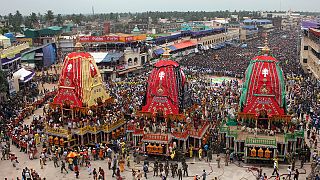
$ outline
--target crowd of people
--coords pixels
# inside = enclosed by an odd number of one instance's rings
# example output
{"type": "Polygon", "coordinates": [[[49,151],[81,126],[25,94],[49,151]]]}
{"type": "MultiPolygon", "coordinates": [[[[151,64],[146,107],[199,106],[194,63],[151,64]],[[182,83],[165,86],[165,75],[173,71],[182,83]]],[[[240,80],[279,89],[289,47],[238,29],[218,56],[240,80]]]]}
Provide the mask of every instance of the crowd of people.
{"type": "MultiPolygon", "coordinates": [[[[45,114],[41,116],[34,116],[31,125],[24,125],[22,120],[26,117],[32,115],[36,108],[44,103],[49,98],[45,98],[35,106],[29,106],[39,99],[39,94],[48,94],[49,90],[39,91],[38,86],[47,83],[56,83],[59,78],[55,75],[51,75],[43,72],[37,79],[33,86],[27,87],[5,102],[0,102],[0,120],[1,138],[4,143],[0,143],[2,156],[1,160],[10,159],[14,167],[19,161],[13,153],[11,145],[18,147],[21,151],[29,154],[29,159],[35,159],[35,149],[40,149],[37,156],[40,162],[41,168],[45,168],[48,160],[53,162],[55,168],[60,168],[62,173],[75,172],[76,177],[80,177],[80,168],[85,166],[89,174],[95,179],[107,179],[103,167],[96,168],[92,167],[92,161],[107,161],[108,169],[113,171],[112,177],[120,179],[125,166],[131,168],[130,152],[125,137],[113,141],[112,145],[102,144],[96,144],[92,146],[81,145],[75,148],[61,147],[50,144],[43,132],[45,122],[56,128],[63,125],[57,109],[44,108],[45,114]],[[72,153],[76,154],[72,157],[67,156],[72,153]]],[[[242,78],[251,59],[258,54],[258,46],[264,46],[264,37],[246,42],[248,47],[230,46],[217,50],[200,51],[200,53],[190,55],[182,58],[180,62],[189,78],[188,91],[190,104],[196,104],[200,106],[193,115],[203,119],[207,119],[213,124],[218,124],[220,120],[233,116],[237,110],[240,96],[241,85],[237,79],[224,82],[218,86],[208,86],[208,82],[205,76],[209,74],[242,78]]],[[[317,134],[320,126],[319,117],[319,103],[320,83],[304,72],[299,64],[297,46],[298,32],[291,32],[279,31],[268,35],[268,44],[273,54],[279,61],[286,77],[288,111],[301,126],[297,127],[303,129],[310,133],[310,145],[305,145],[306,149],[317,149],[317,134]]],[[[114,104],[100,111],[105,116],[103,120],[99,118],[97,112],[92,116],[71,119],[71,116],[67,118],[67,126],[71,129],[85,126],[87,122],[94,126],[114,123],[121,118],[127,116],[131,123],[147,132],[182,132],[187,123],[192,121],[193,117],[187,115],[187,122],[172,122],[169,127],[161,123],[153,123],[149,119],[143,120],[135,117],[136,112],[140,110],[144,100],[148,72],[134,77],[115,82],[106,82],[106,88],[114,100],[114,104]]],[[[182,178],[182,170],[188,177],[187,164],[175,165],[164,164],[156,161],[153,167],[154,175],[158,176],[158,170],[162,179],[168,177],[170,166],[172,171],[172,177],[182,178]]],[[[212,126],[207,147],[203,147],[206,156],[212,152],[219,153],[225,151],[218,140],[218,126],[212,126]]],[[[38,172],[25,166],[22,173],[23,179],[40,179],[38,172]]],[[[149,171],[148,163],[144,163],[141,171],[132,169],[134,179],[142,179],[143,173],[146,179],[149,171]]],[[[191,123],[192,128],[196,129],[202,122],[197,123],[191,123]]],[[[205,178],[208,174],[204,171],[201,177],[205,178]]],[[[50,69],[56,72],[58,68],[50,69]]],[[[220,159],[218,155],[217,159],[220,165],[220,159]]],[[[227,159],[234,159],[232,155],[227,159]]],[[[317,156],[313,159],[318,160],[317,156]]]]}

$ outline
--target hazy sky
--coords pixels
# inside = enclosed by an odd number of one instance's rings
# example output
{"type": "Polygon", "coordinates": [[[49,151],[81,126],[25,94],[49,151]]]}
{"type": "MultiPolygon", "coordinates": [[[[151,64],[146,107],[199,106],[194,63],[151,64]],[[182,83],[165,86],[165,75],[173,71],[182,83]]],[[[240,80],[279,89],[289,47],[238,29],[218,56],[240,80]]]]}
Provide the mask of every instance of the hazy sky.
{"type": "Polygon", "coordinates": [[[181,11],[198,11],[203,10],[207,11],[224,10],[281,10],[286,10],[315,11],[320,11],[320,0],[0,0],[0,14],[3,15],[10,13],[14,13],[18,9],[22,14],[27,15],[32,12],[43,13],[50,8],[56,14],[60,13],[63,14],[81,13],[85,14],[93,12],[91,11],[93,5],[96,13],[123,12],[161,11],[174,11],[172,10],[181,11]]]}

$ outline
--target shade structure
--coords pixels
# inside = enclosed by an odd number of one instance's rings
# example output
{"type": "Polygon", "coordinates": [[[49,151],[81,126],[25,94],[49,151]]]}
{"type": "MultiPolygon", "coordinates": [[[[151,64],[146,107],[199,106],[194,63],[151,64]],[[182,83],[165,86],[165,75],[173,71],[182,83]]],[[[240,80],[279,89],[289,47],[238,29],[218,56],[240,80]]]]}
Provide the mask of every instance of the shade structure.
{"type": "Polygon", "coordinates": [[[19,78],[19,80],[23,82],[27,82],[31,80],[35,74],[35,72],[34,71],[30,71],[23,68],[20,69],[13,74],[13,76],[19,78]]]}
{"type": "Polygon", "coordinates": [[[279,65],[279,62],[273,57],[267,54],[256,57],[252,59],[246,71],[245,76],[245,82],[243,86],[242,93],[240,100],[241,115],[249,114],[258,117],[262,112],[269,117],[276,116],[285,116],[286,105],[285,86],[284,78],[282,70],[279,65]]]}
{"type": "Polygon", "coordinates": [[[183,96],[184,92],[185,76],[178,63],[174,61],[170,60],[160,60],[155,64],[153,69],[149,77],[148,82],[146,96],[146,102],[142,109],[142,113],[150,113],[153,115],[160,114],[166,117],[170,115],[178,115],[183,105],[183,96]]]}
{"type": "Polygon", "coordinates": [[[99,102],[104,102],[109,98],[109,94],[107,94],[102,82],[101,75],[93,58],[89,53],[83,52],[74,52],[67,55],[64,62],[59,83],[58,92],[56,96],[53,101],[54,104],[61,104],[68,103],[74,107],[89,107],[95,105],[99,102]]]}

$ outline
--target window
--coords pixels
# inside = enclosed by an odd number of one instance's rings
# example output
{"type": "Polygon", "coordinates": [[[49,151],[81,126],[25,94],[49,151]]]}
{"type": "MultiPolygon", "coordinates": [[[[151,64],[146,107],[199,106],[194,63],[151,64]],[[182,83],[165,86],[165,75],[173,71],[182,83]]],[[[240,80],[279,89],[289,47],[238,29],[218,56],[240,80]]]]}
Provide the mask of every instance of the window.
{"type": "Polygon", "coordinates": [[[133,61],[132,63],[132,58],[129,58],[128,61],[128,66],[132,66],[133,64],[132,65],[133,61]]]}
{"type": "Polygon", "coordinates": [[[304,50],[308,50],[308,46],[304,46],[304,50]]]}
{"type": "Polygon", "coordinates": [[[307,63],[307,59],[305,57],[303,60],[303,63],[307,63]]]}
{"type": "Polygon", "coordinates": [[[138,58],[136,58],[138,57],[134,58],[134,65],[137,65],[138,63],[138,58]]]}

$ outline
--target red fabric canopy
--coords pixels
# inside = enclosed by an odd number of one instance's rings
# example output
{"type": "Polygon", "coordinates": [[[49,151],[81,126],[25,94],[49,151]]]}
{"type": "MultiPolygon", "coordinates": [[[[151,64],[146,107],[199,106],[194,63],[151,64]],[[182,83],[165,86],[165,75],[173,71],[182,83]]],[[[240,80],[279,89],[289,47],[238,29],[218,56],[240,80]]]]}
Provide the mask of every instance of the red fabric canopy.
{"type": "Polygon", "coordinates": [[[177,49],[181,49],[189,47],[194,46],[197,44],[191,41],[185,41],[183,42],[172,45],[177,49]]]}
{"type": "Polygon", "coordinates": [[[171,66],[177,67],[180,65],[176,62],[171,60],[161,60],[157,62],[154,66],[160,68],[158,67],[171,66]]]}
{"type": "Polygon", "coordinates": [[[146,98],[146,105],[142,107],[142,112],[146,112],[151,113],[154,115],[161,112],[164,116],[173,115],[179,115],[179,94],[182,87],[185,82],[185,77],[177,62],[169,60],[161,60],[155,64],[154,68],[149,76],[148,83],[146,98]]]}
{"type": "Polygon", "coordinates": [[[244,103],[243,113],[259,115],[262,111],[266,111],[268,116],[279,115],[285,115],[283,97],[284,85],[282,70],[277,66],[277,61],[274,57],[261,55],[263,56],[258,56],[252,59],[254,60],[246,72],[246,81],[244,85],[244,89],[243,93],[245,93],[246,100],[244,103]]]}
{"type": "Polygon", "coordinates": [[[252,59],[255,60],[262,60],[269,61],[267,60],[272,61],[276,61],[277,63],[277,59],[273,58],[275,57],[262,55],[261,56],[257,56],[252,59]]]}

